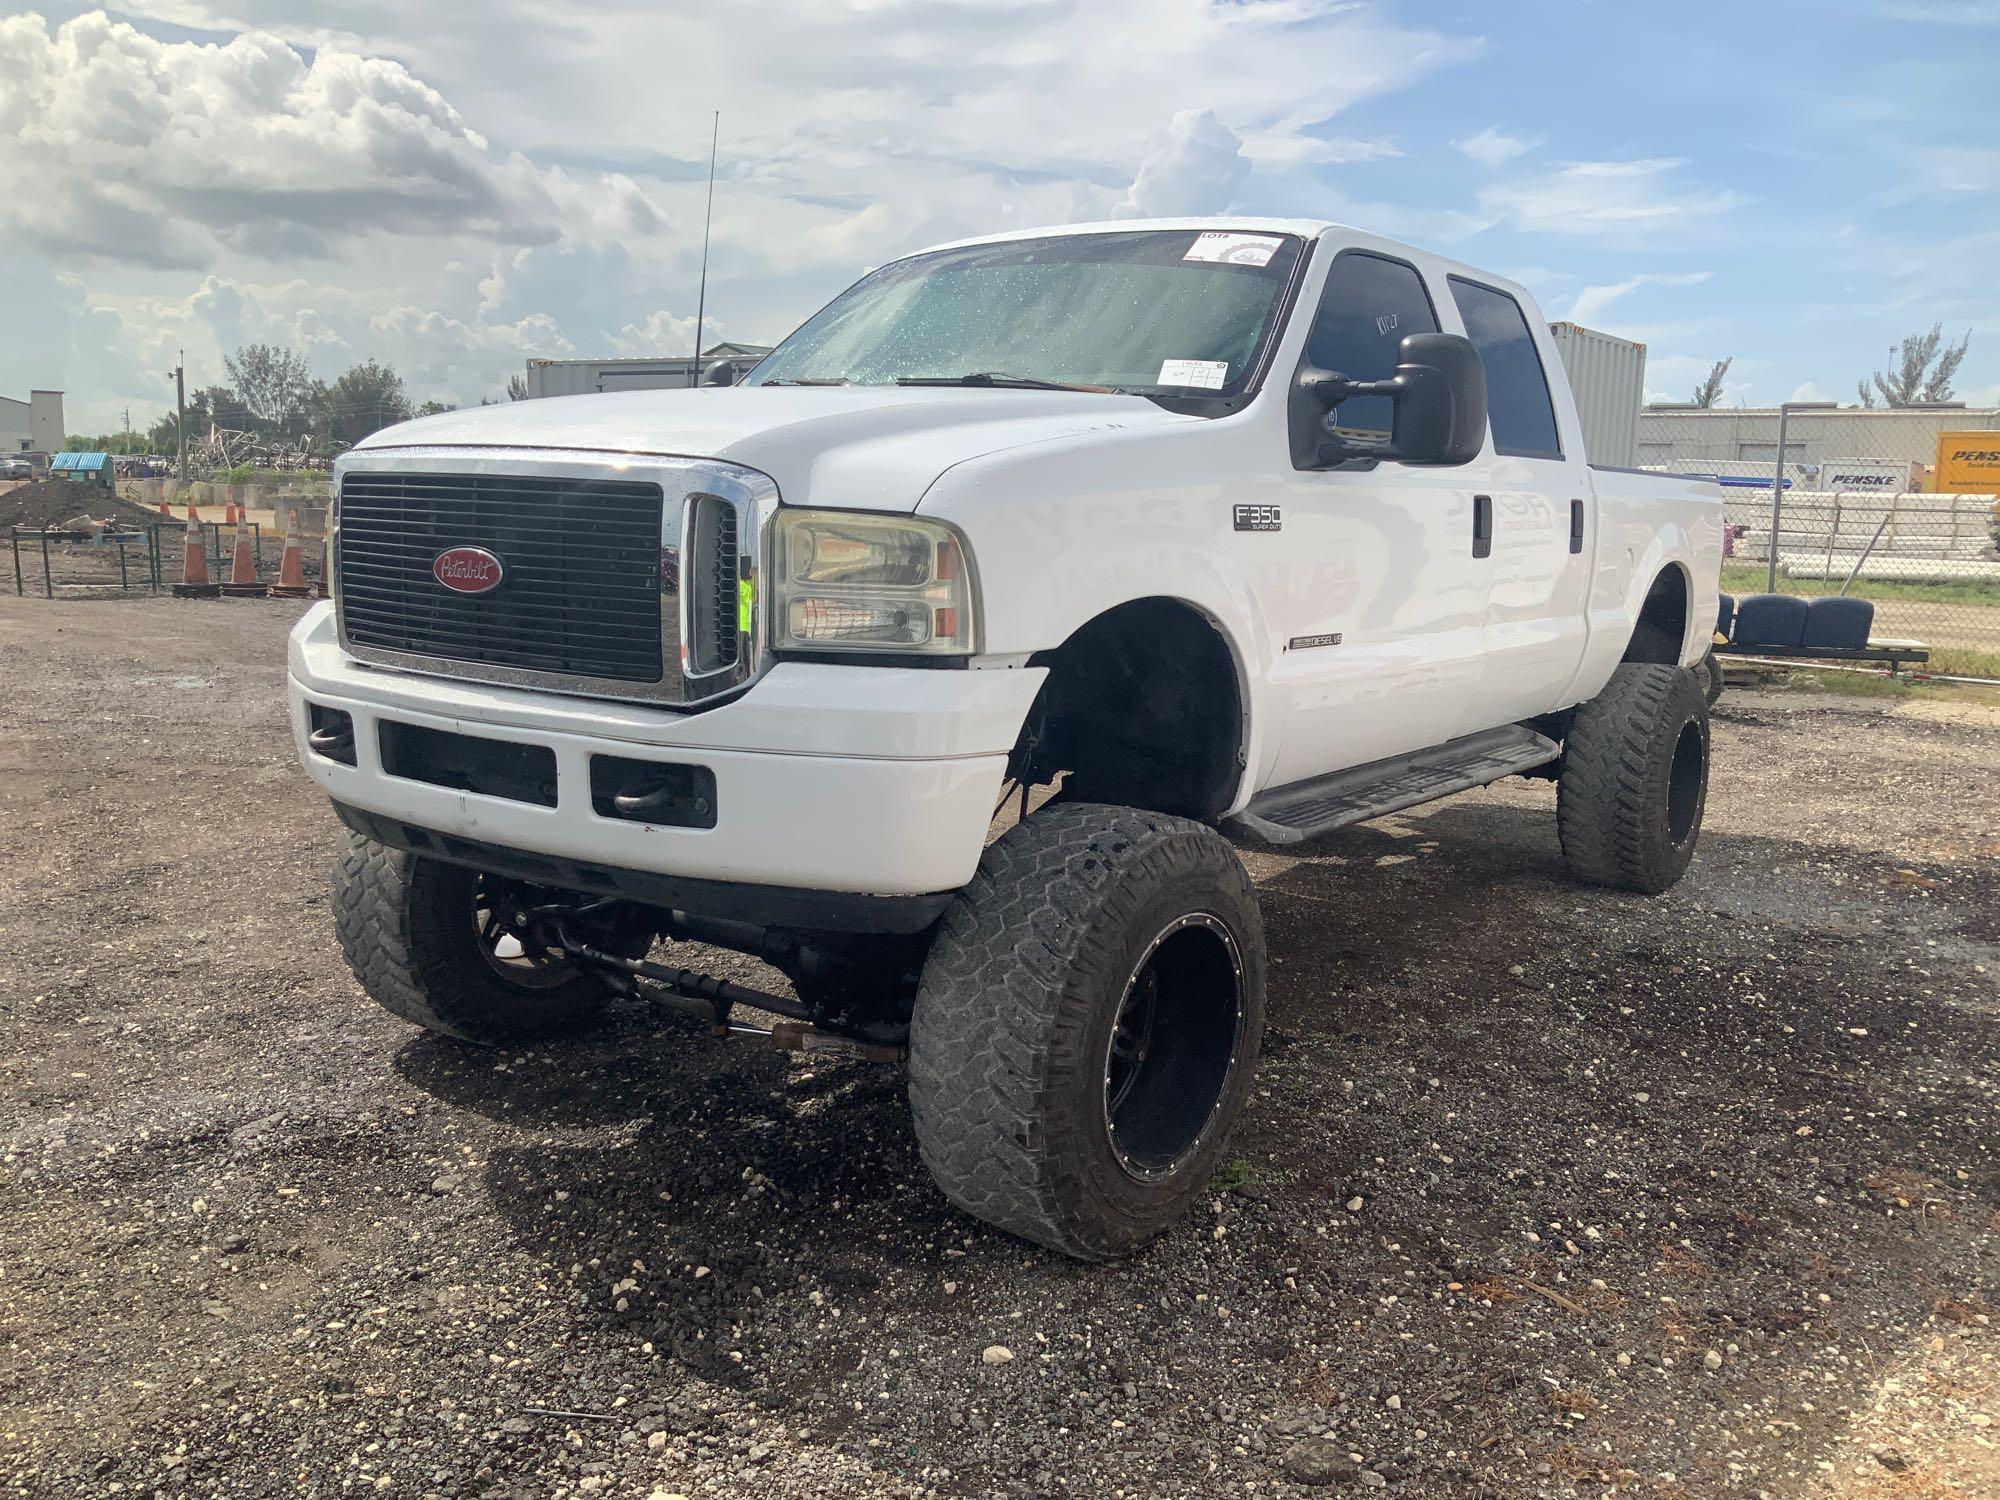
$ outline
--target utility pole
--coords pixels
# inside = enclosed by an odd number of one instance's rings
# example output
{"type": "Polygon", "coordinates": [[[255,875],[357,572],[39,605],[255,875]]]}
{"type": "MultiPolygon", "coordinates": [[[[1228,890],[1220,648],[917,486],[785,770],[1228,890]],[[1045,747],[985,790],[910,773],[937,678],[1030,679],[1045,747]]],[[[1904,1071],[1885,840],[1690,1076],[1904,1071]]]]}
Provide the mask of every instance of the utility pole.
{"type": "Polygon", "coordinates": [[[716,110],[712,124],[711,163],[708,184],[703,243],[693,357],[688,383],[690,387],[699,384],[703,321],[705,312],[705,288],[710,239],[716,160],[716,149],[719,136],[719,110],[716,110]]]}
{"type": "Polygon", "coordinates": [[[176,432],[178,445],[176,475],[177,483],[184,486],[187,478],[186,471],[185,393],[184,374],[184,351],[177,351],[177,356],[183,363],[178,363],[175,370],[177,410],[176,432]]]}

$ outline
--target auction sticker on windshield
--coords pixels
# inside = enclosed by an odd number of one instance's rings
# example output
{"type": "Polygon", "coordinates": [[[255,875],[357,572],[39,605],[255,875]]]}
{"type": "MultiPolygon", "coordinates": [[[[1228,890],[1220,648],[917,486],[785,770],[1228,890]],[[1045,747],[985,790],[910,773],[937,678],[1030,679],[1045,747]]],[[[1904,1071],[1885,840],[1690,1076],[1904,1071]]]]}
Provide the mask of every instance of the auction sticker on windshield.
{"type": "Polygon", "coordinates": [[[1220,389],[1225,385],[1228,366],[1226,361],[1167,359],[1162,362],[1157,381],[1160,386],[1175,386],[1214,390],[1220,389]]]}
{"type": "Polygon", "coordinates": [[[1282,237],[1221,231],[1200,232],[1182,260],[1232,264],[1259,267],[1266,266],[1283,243],[1282,237]]]}

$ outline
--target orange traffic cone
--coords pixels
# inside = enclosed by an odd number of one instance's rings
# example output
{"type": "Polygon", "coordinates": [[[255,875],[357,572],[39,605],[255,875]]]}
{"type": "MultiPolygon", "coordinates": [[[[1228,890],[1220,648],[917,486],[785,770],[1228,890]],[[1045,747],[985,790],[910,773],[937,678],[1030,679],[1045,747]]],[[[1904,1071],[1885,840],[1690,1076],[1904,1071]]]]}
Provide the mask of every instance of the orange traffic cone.
{"type": "Polygon", "coordinates": [[[187,523],[191,526],[195,526],[200,523],[198,514],[194,502],[190,499],[187,503],[187,523]]]}
{"type": "Polygon", "coordinates": [[[158,513],[164,519],[170,521],[173,519],[172,512],[170,505],[163,498],[158,505],[158,513]]]}
{"type": "Polygon", "coordinates": [[[297,511],[288,513],[279,580],[269,591],[273,596],[287,598],[308,598],[311,592],[305,582],[303,572],[303,545],[297,529],[297,511]]]}
{"type": "Polygon", "coordinates": [[[220,589],[209,580],[204,529],[197,519],[186,526],[184,556],[183,581],[172,586],[173,596],[187,598],[213,598],[219,595],[220,589]]]}
{"type": "Polygon", "coordinates": [[[243,508],[232,505],[236,515],[234,544],[229,580],[222,585],[222,591],[230,596],[245,597],[263,597],[267,592],[267,585],[257,576],[252,540],[243,508]]]}

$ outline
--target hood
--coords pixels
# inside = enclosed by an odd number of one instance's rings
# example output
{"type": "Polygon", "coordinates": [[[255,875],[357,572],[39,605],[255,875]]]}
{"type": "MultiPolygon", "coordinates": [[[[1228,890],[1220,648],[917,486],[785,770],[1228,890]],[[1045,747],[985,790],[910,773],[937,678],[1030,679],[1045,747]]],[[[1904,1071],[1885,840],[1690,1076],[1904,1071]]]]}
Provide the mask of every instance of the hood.
{"type": "Polygon", "coordinates": [[[1140,397],[1001,389],[864,387],[724,387],[624,392],[530,400],[443,413],[385,428],[356,446],[359,452],[419,446],[556,448],[714,458],[760,471],[774,479],[786,503],[910,512],[939,475],[956,464],[1009,448],[1098,431],[1204,420],[1169,412],[1140,397]]]}

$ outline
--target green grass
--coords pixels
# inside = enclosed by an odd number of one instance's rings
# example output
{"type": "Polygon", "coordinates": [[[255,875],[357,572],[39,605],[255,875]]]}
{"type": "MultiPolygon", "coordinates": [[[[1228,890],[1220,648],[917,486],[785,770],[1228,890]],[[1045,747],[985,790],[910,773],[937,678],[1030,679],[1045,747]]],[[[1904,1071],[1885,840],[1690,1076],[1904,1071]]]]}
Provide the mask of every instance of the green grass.
{"type": "MultiPolygon", "coordinates": [[[[2000,608],[2000,582],[1972,579],[1932,582],[1859,578],[1850,592],[1860,597],[1878,600],[1896,600],[2000,608]]],[[[1737,596],[1766,592],[1767,568],[1760,563],[1726,565],[1722,571],[1722,590],[1737,596]]],[[[1779,571],[1775,592],[1809,597],[1839,593],[1841,580],[1794,579],[1779,571]]]]}
{"type": "Polygon", "coordinates": [[[1214,1190],[1226,1193],[1251,1185],[1258,1179],[1255,1169],[1244,1159],[1236,1158],[1225,1164],[1213,1177],[1212,1186],[1214,1190]]]}
{"type": "Polygon", "coordinates": [[[1977,649],[1934,645],[1931,649],[1929,664],[1917,670],[1954,675],[1974,676],[2000,680],[2000,652],[1984,651],[1977,649]]]}
{"type": "Polygon", "coordinates": [[[244,465],[217,471],[212,475],[212,482],[218,484],[273,486],[324,481],[329,477],[321,472],[288,471],[263,468],[252,465],[244,465]]]}
{"type": "Polygon", "coordinates": [[[1966,696],[1991,701],[1994,689],[1981,686],[1929,681],[1902,676],[1892,678],[1882,673],[1809,669],[1793,669],[1787,678],[1791,686],[1804,687],[1834,695],[1857,698],[1899,700],[1926,697],[1966,696]]]}

